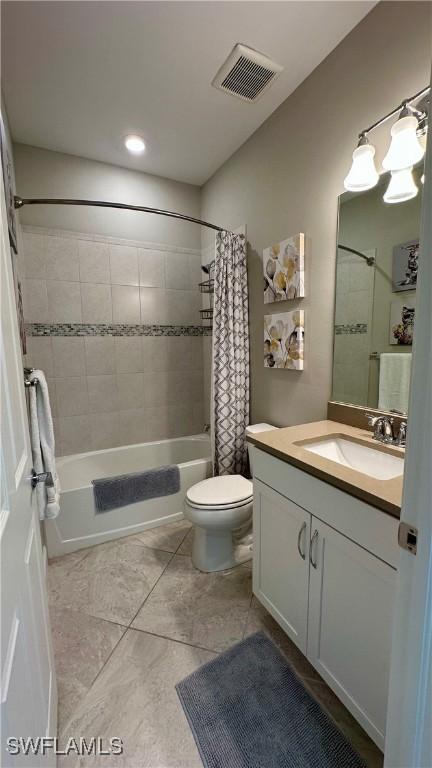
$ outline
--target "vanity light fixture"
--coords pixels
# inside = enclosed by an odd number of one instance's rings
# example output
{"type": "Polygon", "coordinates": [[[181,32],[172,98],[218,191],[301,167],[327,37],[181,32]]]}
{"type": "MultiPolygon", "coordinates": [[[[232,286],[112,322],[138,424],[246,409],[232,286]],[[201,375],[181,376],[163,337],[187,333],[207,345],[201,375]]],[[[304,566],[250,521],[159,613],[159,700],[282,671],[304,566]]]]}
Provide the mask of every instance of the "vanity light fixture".
{"type": "Polygon", "coordinates": [[[382,163],[384,170],[397,171],[414,166],[423,158],[425,150],[421,144],[417,135],[419,123],[416,117],[406,105],[401,112],[396,123],[393,124],[391,131],[391,144],[382,163]]]}
{"type": "Polygon", "coordinates": [[[369,141],[366,134],[362,134],[359,139],[359,143],[352,156],[353,162],[350,170],[344,181],[345,189],[356,192],[364,191],[372,188],[378,183],[379,175],[376,169],[374,160],[375,148],[369,141]]]}
{"type": "Polygon", "coordinates": [[[136,135],[128,135],[125,140],[125,145],[129,152],[133,154],[140,154],[144,152],[145,148],[145,144],[143,140],[140,136],[136,135]]]}
{"type": "Polygon", "coordinates": [[[418,194],[418,188],[414,180],[411,167],[391,172],[391,178],[388,186],[383,198],[385,202],[391,204],[404,202],[413,198],[418,194]]]}
{"type": "Polygon", "coordinates": [[[374,162],[375,149],[368,139],[368,134],[396,115],[399,115],[391,130],[391,143],[383,162],[383,169],[391,171],[391,179],[383,199],[389,203],[402,202],[416,196],[418,189],[412,175],[412,167],[422,160],[425,150],[430,100],[430,87],[428,86],[417,93],[360,133],[358,145],[352,154],[353,161],[349,172],[344,181],[344,188],[355,193],[373,188],[379,182],[379,175],[374,162]]]}

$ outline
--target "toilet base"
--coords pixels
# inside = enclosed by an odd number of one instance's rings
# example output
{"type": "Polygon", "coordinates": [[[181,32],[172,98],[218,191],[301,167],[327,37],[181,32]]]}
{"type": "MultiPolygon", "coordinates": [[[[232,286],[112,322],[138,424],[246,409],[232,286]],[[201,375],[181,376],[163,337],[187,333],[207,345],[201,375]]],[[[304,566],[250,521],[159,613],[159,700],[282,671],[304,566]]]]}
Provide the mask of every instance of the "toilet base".
{"type": "Polygon", "coordinates": [[[192,562],[195,568],[203,572],[209,573],[229,569],[251,560],[252,556],[252,544],[233,546],[233,531],[207,530],[195,525],[192,553],[192,562]]]}

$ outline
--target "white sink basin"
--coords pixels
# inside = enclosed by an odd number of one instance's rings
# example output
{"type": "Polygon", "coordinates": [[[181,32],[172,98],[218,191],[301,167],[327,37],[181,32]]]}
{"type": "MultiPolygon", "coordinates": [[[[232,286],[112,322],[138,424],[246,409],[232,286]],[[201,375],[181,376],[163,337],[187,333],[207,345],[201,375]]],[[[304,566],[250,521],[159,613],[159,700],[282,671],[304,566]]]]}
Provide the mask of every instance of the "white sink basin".
{"type": "Polygon", "coordinates": [[[403,475],[404,463],[403,458],[369,446],[339,436],[331,437],[322,438],[312,443],[302,444],[302,448],[344,466],[381,480],[387,480],[403,475]]]}

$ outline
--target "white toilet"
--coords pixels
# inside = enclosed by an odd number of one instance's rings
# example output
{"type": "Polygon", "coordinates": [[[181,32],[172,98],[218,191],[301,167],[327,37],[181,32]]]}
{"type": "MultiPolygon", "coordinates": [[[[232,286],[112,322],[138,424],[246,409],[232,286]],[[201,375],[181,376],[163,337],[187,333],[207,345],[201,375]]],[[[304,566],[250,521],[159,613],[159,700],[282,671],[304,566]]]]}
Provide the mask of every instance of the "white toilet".
{"type": "MultiPolygon", "coordinates": [[[[184,515],[194,526],[194,535],[192,561],[195,567],[205,573],[227,569],[251,559],[252,553],[252,545],[235,547],[232,534],[251,525],[253,506],[253,486],[251,481],[239,475],[226,475],[206,479],[194,485],[187,491],[184,506],[184,515]]],[[[259,432],[265,432],[277,428],[265,423],[246,427],[246,436],[259,432]]],[[[251,453],[249,450],[249,461],[252,469],[251,453]]]]}

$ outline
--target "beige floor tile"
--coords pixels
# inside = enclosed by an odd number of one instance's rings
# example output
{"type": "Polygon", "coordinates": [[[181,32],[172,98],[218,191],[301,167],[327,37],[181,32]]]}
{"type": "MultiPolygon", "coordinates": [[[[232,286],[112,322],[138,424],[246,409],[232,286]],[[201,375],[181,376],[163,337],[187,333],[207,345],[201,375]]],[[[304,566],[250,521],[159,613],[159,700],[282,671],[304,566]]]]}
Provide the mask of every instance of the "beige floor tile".
{"type": "Polygon", "coordinates": [[[177,554],[191,556],[192,552],[192,549],[194,530],[192,526],[177,551],[177,554]]]}
{"type": "Polygon", "coordinates": [[[259,602],[254,595],[248,616],[244,637],[259,631],[264,631],[284,654],[297,672],[303,678],[310,678],[321,682],[321,679],[307,659],[290,639],[268,612],[259,602]]]}
{"type": "Polygon", "coordinates": [[[136,537],[147,547],[163,551],[174,553],[182,543],[191,528],[191,524],[185,520],[180,521],[150,529],[137,534],[136,537]]]}
{"type": "Polygon", "coordinates": [[[304,680],[305,685],[320,705],[329,715],[334,720],[338,727],[360,755],[365,754],[365,760],[376,768],[382,766],[383,755],[366,733],[353,717],[341,701],[336,696],[322,679],[320,681],[304,680]]]}
{"type": "Polygon", "coordinates": [[[243,566],[227,571],[209,574],[202,573],[193,567],[190,558],[175,555],[156,587],[133,622],[134,627],[215,651],[224,650],[242,638],[248,613],[251,596],[251,571],[243,566]]]}
{"type": "Polygon", "coordinates": [[[63,736],[78,735],[90,737],[96,734],[105,739],[115,736],[123,739],[124,755],[115,757],[64,758],[59,761],[60,767],[85,766],[112,768],[202,768],[202,764],[190,729],[175,690],[175,684],[200,666],[213,658],[213,653],[140,632],[128,630],[66,728],[63,736]]]}
{"type": "Polygon", "coordinates": [[[96,546],[78,553],[83,556],[75,562],[68,556],[56,560],[49,566],[49,580],[50,600],[53,607],[73,610],[121,624],[128,625],[162,573],[171,558],[171,554],[148,548],[134,537],[128,537],[96,546]]]}
{"type": "Polygon", "coordinates": [[[90,688],[94,680],[125,631],[123,627],[106,621],[69,610],[57,609],[51,606],[50,613],[57,679],[59,705],[58,710],[58,725],[60,733],[67,721],[90,688]]]}

